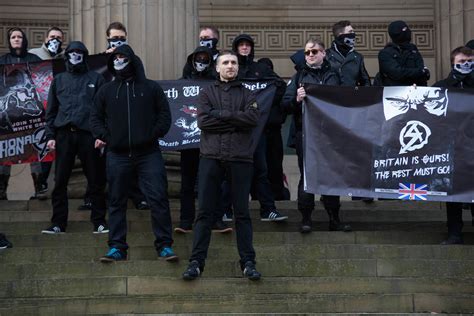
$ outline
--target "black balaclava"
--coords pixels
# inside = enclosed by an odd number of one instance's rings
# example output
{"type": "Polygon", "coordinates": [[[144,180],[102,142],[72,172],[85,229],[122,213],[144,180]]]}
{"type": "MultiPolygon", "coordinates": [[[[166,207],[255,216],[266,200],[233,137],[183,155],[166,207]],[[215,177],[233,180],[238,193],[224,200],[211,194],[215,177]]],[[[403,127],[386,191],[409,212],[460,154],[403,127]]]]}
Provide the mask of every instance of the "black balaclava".
{"type": "Polygon", "coordinates": [[[404,21],[399,20],[397,21],[391,22],[389,26],[388,27],[388,31],[389,35],[394,43],[399,45],[402,44],[410,43],[411,41],[411,31],[408,26],[404,21]]]}
{"type": "Polygon", "coordinates": [[[53,57],[62,52],[62,47],[61,49],[62,41],[56,38],[54,38],[49,40],[47,41],[49,42],[45,43],[45,47],[46,47],[50,55],[51,56],[53,57]]]}
{"type": "Polygon", "coordinates": [[[454,64],[452,65],[452,69],[454,77],[462,81],[467,77],[470,76],[473,70],[474,66],[474,62],[470,61],[466,61],[465,63],[461,64],[454,64]]]}
{"type": "Polygon", "coordinates": [[[336,37],[335,41],[337,48],[338,51],[345,56],[354,49],[355,43],[356,34],[354,33],[350,33],[346,34],[341,34],[337,37],[336,37]]]}
{"type": "Polygon", "coordinates": [[[22,29],[17,27],[8,30],[7,35],[10,53],[12,55],[16,57],[21,57],[21,58],[25,57],[28,53],[27,48],[28,50],[28,43],[26,35],[22,29]],[[10,38],[11,34],[15,31],[19,31],[21,32],[23,37],[22,44],[19,55],[17,52],[17,49],[14,49],[11,45],[10,38]]]}
{"type": "Polygon", "coordinates": [[[135,74],[135,70],[129,57],[126,57],[120,58],[115,55],[113,58],[113,66],[115,70],[116,76],[118,79],[122,80],[126,80],[132,78],[135,74]]]}
{"type": "Polygon", "coordinates": [[[88,56],[88,50],[82,42],[78,41],[72,41],[67,47],[65,51],[64,57],[67,71],[73,73],[84,73],[88,71],[88,68],[86,60],[88,56]]]}

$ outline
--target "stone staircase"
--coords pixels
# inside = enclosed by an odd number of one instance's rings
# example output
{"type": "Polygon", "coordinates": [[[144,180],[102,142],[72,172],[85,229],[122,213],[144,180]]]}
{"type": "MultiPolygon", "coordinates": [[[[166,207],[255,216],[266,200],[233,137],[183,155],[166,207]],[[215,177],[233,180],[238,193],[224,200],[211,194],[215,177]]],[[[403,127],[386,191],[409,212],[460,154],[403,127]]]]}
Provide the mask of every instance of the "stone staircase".
{"type": "MultiPolygon", "coordinates": [[[[445,212],[443,203],[379,201],[369,204],[359,201],[343,201],[341,217],[353,226],[354,232],[327,232],[327,218],[318,202],[314,217],[316,223],[314,232],[305,236],[297,232],[300,219],[295,202],[279,202],[277,207],[291,218],[286,223],[264,223],[258,220],[258,204],[251,202],[254,225],[254,243],[257,254],[257,266],[264,276],[260,282],[252,282],[240,276],[234,233],[225,235],[213,233],[206,269],[200,279],[187,283],[180,278],[191,252],[192,234],[175,236],[175,250],[181,258],[180,263],[170,263],[158,260],[153,244],[149,211],[139,211],[130,208],[128,212],[129,242],[129,260],[108,265],[101,264],[97,259],[107,251],[107,235],[93,235],[88,212],[75,211],[81,200],[70,200],[70,222],[66,235],[41,235],[39,231],[49,225],[51,210],[50,201],[0,201],[0,231],[6,234],[15,247],[0,252],[0,315],[142,314],[239,313],[290,314],[303,313],[325,314],[344,313],[349,315],[370,314],[423,314],[442,313],[449,314],[474,314],[474,232],[469,211],[465,213],[465,245],[442,246],[438,243],[445,238],[445,212]]],[[[173,223],[179,219],[179,203],[171,201],[173,223]]]]}

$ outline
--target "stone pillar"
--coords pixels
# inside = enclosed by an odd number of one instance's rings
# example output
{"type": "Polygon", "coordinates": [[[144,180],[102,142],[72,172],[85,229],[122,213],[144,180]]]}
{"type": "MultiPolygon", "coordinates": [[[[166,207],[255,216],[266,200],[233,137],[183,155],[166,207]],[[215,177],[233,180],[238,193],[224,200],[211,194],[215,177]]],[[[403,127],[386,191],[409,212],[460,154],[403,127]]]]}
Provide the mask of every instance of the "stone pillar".
{"type": "Polygon", "coordinates": [[[450,60],[450,52],[455,48],[463,45],[474,38],[474,1],[464,0],[435,0],[435,24],[438,44],[436,54],[437,59],[441,67],[437,67],[437,78],[444,78],[448,75],[451,69],[450,60]]]}
{"type": "Polygon", "coordinates": [[[99,53],[105,50],[107,42],[105,32],[108,25],[115,20],[121,22],[127,27],[128,35],[128,40],[131,46],[144,63],[147,76],[151,79],[177,79],[180,75],[188,54],[192,52],[198,43],[198,0],[123,0],[119,1],[113,0],[70,0],[70,12],[71,40],[80,40],[84,42],[91,53],[99,53]]]}

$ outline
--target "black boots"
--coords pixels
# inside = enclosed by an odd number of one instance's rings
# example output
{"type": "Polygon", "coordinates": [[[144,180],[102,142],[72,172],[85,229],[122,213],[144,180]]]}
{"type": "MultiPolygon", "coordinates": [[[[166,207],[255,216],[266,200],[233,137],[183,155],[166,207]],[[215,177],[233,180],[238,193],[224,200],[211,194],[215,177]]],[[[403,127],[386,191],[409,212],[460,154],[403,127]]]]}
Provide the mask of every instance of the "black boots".
{"type": "Polygon", "coordinates": [[[301,233],[310,233],[312,230],[312,223],[311,216],[312,210],[300,210],[302,214],[302,220],[300,230],[301,233]]]}
{"type": "Polygon", "coordinates": [[[32,173],[31,176],[32,176],[35,192],[33,196],[29,199],[34,199],[45,200],[47,199],[47,195],[48,187],[44,180],[43,182],[42,175],[40,174],[32,173]]]}
{"type": "Polygon", "coordinates": [[[351,226],[347,224],[342,223],[339,218],[339,209],[333,208],[335,209],[326,209],[327,212],[329,217],[329,230],[332,231],[341,231],[348,232],[352,230],[351,226]]]}
{"type": "Polygon", "coordinates": [[[7,200],[7,191],[10,175],[1,174],[0,177],[0,200],[7,200]]]}

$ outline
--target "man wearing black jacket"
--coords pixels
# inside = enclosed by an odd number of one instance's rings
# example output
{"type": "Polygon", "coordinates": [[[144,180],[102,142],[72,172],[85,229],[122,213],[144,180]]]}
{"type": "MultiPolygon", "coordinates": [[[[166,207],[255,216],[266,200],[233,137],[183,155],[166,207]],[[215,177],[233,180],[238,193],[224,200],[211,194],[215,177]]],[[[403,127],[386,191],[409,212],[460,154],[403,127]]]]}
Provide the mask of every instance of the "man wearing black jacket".
{"type": "MultiPolygon", "coordinates": [[[[298,164],[300,172],[300,178],[298,186],[298,209],[302,214],[301,233],[308,233],[312,231],[312,222],[311,217],[315,204],[314,199],[314,195],[304,191],[303,147],[302,116],[302,105],[303,101],[306,96],[304,84],[335,85],[340,85],[340,80],[338,74],[332,70],[329,62],[325,59],[326,53],[324,45],[320,40],[314,39],[310,39],[306,42],[304,51],[305,57],[305,64],[290,80],[283,98],[282,105],[287,112],[293,114],[294,123],[296,132],[295,140],[296,150],[298,158],[298,164]]],[[[323,204],[329,216],[329,230],[351,231],[351,227],[340,222],[339,216],[340,202],[340,198],[336,196],[322,195],[323,204]]],[[[327,150],[332,150],[328,147],[327,150]]]]}
{"type": "Polygon", "coordinates": [[[108,60],[108,69],[114,75],[115,80],[104,85],[98,92],[95,98],[91,118],[92,131],[95,138],[95,147],[100,148],[107,146],[106,162],[107,166],[107,178],[109,186],[109,219],[110,229],[108,245],[110,249],[106,255],[99,259],[104,263],[122,260],[126,260],[128,245],[126,241],[127,228],[126,219],[127,200],[129,184],[134,173],[138,174],[139,185],[146,198],[151,210],[151,220],[153,232],[155,236],[154,245],[159,257],[169,261],[176,261],[178,258],[171,247],[173,242],[171,220],[167,190],[167,181],[164,163],[158,143],[158,138],[162,137],[168,132],[171,122],[171,116],[168,101],[161,87],[156,82],[146,78],[143,66],[140,60],[134,53],[130,46],[123,45],[116,48],[108,60]]]}
{"type": "MultiPolygon", "coordinates": [[[[177,233],[186,233],[191,232],[195,217],[195,188],[198,172],[199,160],[200,152],[198,148],[186,149],[180,151],[181,157],[180,161],[181,173],[180,208],[180,224],[173,230],[177,233]]],[[[211,50],[205,46],[198,46],[187,58],[187,62],[185,68],[192,69],[180,79],[200,80],[216,80],[214,61],[211,50]]],[[[227,230],[232,228],[225,227],[227,230]]]]}
{"type": "MultiPolygon", "coordinates": [[[[272,108],[280,109],[280,101],[285,91],[285,87],[284,83],[280,77],[274,73],[267,63],[254,62],[254,40],[249,34],[240,34],[233,40],[232,49],[237,55],[239,64],[239,69],[237,78],[240,80],[272,80],[277,87],[276,94],[272,103],[272,108]]],[[[268,170],[266,153],[267,149],[266,136],[264,132],[260,139],[254,154],[254,163],[253,186],[261,207],[260,216],[262,221],[283,221],[287,219],[287,216],[280,214],[275,205],[275,200],[269,180],[268,175],[268,170]]],[[[270,115],[275,115],[275,112],[271,110],[270,115]]],[[[270,117],[265,124],[268,126],[267,122],[272,119],[270,117]]],[[[281,157],[274,157],[280,161],[281,157]]],[[[281,183],[283,180],[283,175],[281,175],[281,183]]]]}
{"type": "Polygon", "coordinates": [[[91,108],[94,96],[105,81],[101,75],[88,69],[87,61],[88,51],[84,44],[76,41],[69,44],[65,51],[66,71],[57,75],[52,82],[49,92],[46,119],[47,124],[46,131],[47,147],[52,150],[56,150],[55,185],[52,194],[53,215],[51,220],[52,225],[41,232],[45,234],[57,234],[66,232],[68,213],[67,185],[74,165],[76,154],[81,160],[91,192],[92,207],[91,220],[94,225],[94,233],[107,233],[108,229],[105,220],[105,198],[104,193],[105,179],[99,171],[103,166],[100,162],[100,152],[94,148],[94,143],[89,122],[91,108]]]}
{"type": "Polygon", "coordinates": [[[198,118],[198,125],[201,130],[201,138],[200,142],[201,158],[199,168],[199,211],[195,225],[193,247],[189,265],[183,275],[183,279],[192,280],[198,277],[203,270],[209,246],[212,226],[216,216],[221,216],[218,211],[220,204],[220,192],[223,179],[227,177],[231,188],[232,203],[234,207],[237,244],[240,257],[240,265],[244,275],[251,280],[258,280],[262,276],[255,268],[255,252],[252,244],[253,234],[248,205],[248,199],[252,177],[253,143],[252,132],[258,123],[259,112],[255,97],[250,91],[243,87],[241,82],[236,79],[238,71],[238,63],[237,56],[232,51],[225,51],[218,57],[216,69],[219,74],[219,80],[202,90],[199,97],[198,118]]]}
{"type": "Polygon", "coordinates": [[[379,68],[379,72],[374,81],[374,85],[383,86],[409,86],[415,84],[419,86],[426,86],[430,76],[429,70],[425,67],[423,59],[416,45],[411,42],[412,38],[411,31],[407,24],[403,21],[393,21],[388,27],[388,32],[392,42],[388,43],[378,54],[379,68]]]}
{"type": "MultiPolygon", "coordinates": [[[[474,74],[473,70],[474,66],[474,51],[468,47],[462,47],[462,46],[455,49],[451,52],[451,60],[452,70],[446,79],[440,80],[433,85],[436,87],[469,89],[474,89],[474,74]]],[[[463,224],[462,213],[462,203],[452,202],[447,202],[446,205],[447,216],[448,238],[441,243],[445,245],[458,244],[463,244],[462,231],[463,224]]],[[[470,204],[471,212],[474,211],[474,204],[470,204]]]]}

